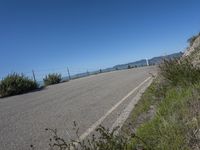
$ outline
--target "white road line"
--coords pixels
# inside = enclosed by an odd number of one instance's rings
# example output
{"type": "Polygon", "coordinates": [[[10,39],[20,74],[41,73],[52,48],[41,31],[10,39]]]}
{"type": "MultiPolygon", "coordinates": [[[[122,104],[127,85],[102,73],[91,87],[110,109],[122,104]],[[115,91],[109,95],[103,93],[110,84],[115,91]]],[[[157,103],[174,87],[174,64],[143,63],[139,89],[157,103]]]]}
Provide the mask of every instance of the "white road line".
{"type": "Polygon", "coordinates": [[[85,139],[87,136],[91,134],[91,132],[92,132],[105,120],[107,116],[111,114],[119,105],[123,102],[138,89],[146,82],[150,79],[152,78],[150,77],[149,77],[145,80],[135,88],[132,90],[122,99],[116,104],[103,116],[91,126],[82,134],[79,138],[81,141],[85,139]]]}
{"type": "Polygon", "coordinates": [[[141,95],[142,97],[142,92],[143,94],[148,86],[149,88],[150,83],[151,84],[153,80],[152,78],[148,83],[149,84],[147,84],[141,89],[140,90],[136,95],[131,101],[128,105],[123,111],[114,123],[110,129],[110,131],[114,131],[112,130],[115,129],[116,127],[120,127],[114,132],[117,134],[118,132],[121,128],[124,123],[127,119],[137,103],[140,99],[141,95]]]}

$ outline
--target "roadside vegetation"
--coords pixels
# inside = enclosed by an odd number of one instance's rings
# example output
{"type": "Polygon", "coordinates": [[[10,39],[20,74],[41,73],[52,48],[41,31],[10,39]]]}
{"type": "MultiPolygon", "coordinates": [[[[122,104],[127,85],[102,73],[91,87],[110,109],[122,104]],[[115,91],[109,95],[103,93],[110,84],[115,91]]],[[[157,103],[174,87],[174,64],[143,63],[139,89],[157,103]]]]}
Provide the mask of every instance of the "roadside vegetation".
{"type": "MultiPolygon", "coordinates": [[[[99,135],[98,137],[94,135],[93,135],[89,138],[86,140],[81,140],[79,134],[79,129],[75,122],[74,123],[74,131],[76,132],[77,138],[74,140],[68,141],[58,135],[56,129],[46,129],[50,134],[51,132],[51,137],[49,140],[49,148],[52,150],[128,150],[131,148],[130,141],[131,138],[138,138],[133,135],[131,136],[133,137],[129,137],[119,134],[115,134],[116,128],[111,132],[107,129],[102,126],[99,126],[96,130],[96,131],[99,135]]],[[[31,148],[34,150],[38,148],[32,145],[31,144],[31,148]]],[[[138,140],[140,140],[139,137],[138,140]]]]}
{"type": "MultiPolygon", "coordinates": [[[[9,74],[4,78],[1,80],[0,81],[0,97],[4,97],[16,95],[26,93],[34,90],[39,88],[39,85],[34,81],[23,74],[14,73],[10,73],[12,74],[9,74]]],[[[60,83],[62,78],[61,75],[62,74],[54,73],[52,74],[50,74],[46,75],[44,79],[43,79],[45,87],[46,86],[54,84],[60,83]]]]}
{"type": "Polygon", "coordinates": [[[166,61],[165,59],[164,63],[160,66],[160,75],[168,82],[173,86],[186,86],[193,85],[200,82],[200,70],[199,68],[194,66],[188,58],[186,58],[181,60],[177,59],[171,60],[166,61]]]}
{"type": "Polygon", "coordinates": [[[158,150],[162,149],[167,150],[179,150],[177,149],[191,150],[200,148],[200,69],[192,65],[192,63],[187,59],[176,59],[165,61],[159,66],[159,72],[157,77],[156,77],[151,85],[142,96],[141,99],[134,109],[132,113],[119,134],[114,133],[117,129],[111,131],[101,126],[96,129],[97,134],[93,135],[86,140],[80,140],[78,133],[76,140],[68,141],[58,135],[57,130],[47,129],[53,135],[50,139],[50,148],[62,150],[70,149],[93,150],[158,150]]]}
{"type": "Polygon", "coordinates": [[[60,83],[62,78],[61,76],[62,75],[57,73],[54,73],[46,75],[44,79],[43,79],[45,86],[52,85],[52,84],[56,84],[60,83]]]}
{"type": "Polygon", "coordinates": [[[35,82],[24,75],[22,74],[13,73],[11,74],[10,74],[4,78],[0,81],[0,96],[3,97],[15,95],[24,93],[37,89],[38,87],[37,83],[35,83],[35,82]]]}
{"type": "Polygon", "coordinates": [[[186,59],[182,60],[173,60],[165,61],[160,67],[160,71],[159,75],[152,85],[148,89],[143,95],[141,100],[133,111],[132,114],[127,122],[124,127],[124,129],[128,134],[130,127],[128,128],[126,127],[131,126],[136,130],[135,134],[139,137],[145,141],[145,144],[135,139],[132,140],[132,144],[135,145],[135,148],[140,147],[143,149],[151,149],[156,150],[163,149],[167,150],[186,149],[200,149],[200,70],[198,67],[194,67],[190,61],[186,59]],[[149,114],[149,111],[152,107],[156,108],[155,112],[151,118],[146,117],[144,116],[149,114]]]}

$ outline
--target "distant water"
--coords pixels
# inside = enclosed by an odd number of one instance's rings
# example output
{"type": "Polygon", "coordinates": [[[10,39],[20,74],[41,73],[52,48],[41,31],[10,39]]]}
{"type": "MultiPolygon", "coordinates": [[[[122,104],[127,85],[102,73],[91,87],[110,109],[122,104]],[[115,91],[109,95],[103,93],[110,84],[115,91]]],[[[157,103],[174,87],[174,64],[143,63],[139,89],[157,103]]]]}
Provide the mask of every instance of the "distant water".
{"type": "Polygon", "coordinates": [[[42,81],[37,81],[38,86],[40,87],[44,86],[44,82],[42,81]]]}
{"type": "MultiPolygon", "coordinates": [[[[98,70],[90,72],[81,73],[73,75],[71,77],[72,81],[74,79],[82,78],[88,76],[97,74],[101,73],[108,72],[116,70],[115,68],[108,68],[106,69],[98,70]]],[[[42,81],[37,81],[37,82],[39,86],[40,87],[44,86],[44,82],[42,81]]],[[[62,82],[70,80],[69,79],[68,75],[67,77],[63,77],[61,81],[62,82]]],[[[121,69],[120,67],[119,70],[121,69]]]]}

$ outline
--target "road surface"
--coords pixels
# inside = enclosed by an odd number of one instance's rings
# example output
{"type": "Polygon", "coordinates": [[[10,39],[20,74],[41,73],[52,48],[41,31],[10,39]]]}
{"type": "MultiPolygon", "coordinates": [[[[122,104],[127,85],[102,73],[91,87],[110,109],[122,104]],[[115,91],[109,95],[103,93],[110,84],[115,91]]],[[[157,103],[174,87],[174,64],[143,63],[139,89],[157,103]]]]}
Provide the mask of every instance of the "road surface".
{"type": "Polygon", "coordinates": [[[50,86],[42,90],[21,95],[4,98],[0,98],[0,149],[5,150],[28,150],[31,144],[35,145],[39,149],[48,149],[48,143],[49,135],[45,130],[45,128],[57,128],[60,135],[67,139],[75,138],[75,133],[72,129],[73,125],[73,120],[77,122],[80,128],[79,134],[81,135],[87,133],[87,129],[91,127],[104,115],[104,119],[99,123],[110,128],[117,118],[137,92],[137,90],[127,96],[127,94],[139,85],[150,76],[149,72],[154,73],[155,71],[155,67],[142,67],[144,68],[139,68],[110,72],[91,76],[56,85],[50,86]],[[122,103],[111,111],[110,110],[120,102],[124,97],[123,103],[122,103]],[[111,112],[106,115],[109,110],[111,112]]]}

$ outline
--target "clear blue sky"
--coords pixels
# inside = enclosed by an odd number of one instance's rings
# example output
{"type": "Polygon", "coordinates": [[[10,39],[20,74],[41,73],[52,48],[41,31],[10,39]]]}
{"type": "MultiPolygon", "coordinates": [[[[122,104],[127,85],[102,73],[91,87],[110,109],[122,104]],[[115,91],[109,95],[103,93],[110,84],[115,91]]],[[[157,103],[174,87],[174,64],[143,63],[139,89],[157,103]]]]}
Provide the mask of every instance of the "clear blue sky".
{"type": "Polygon", "coordinates": [[[0,2],[0,78],[11,72],[29,72],[33,69],[37,71],[57,71],[58,68],[63,69],[68,66],[72,72],[104,68],[118,64],[135,61],[144,58],[150,58],[156,56],[182,51],[187,45],[187,39],[193,35],[200,31],[200,13],[199,8],[200,4],[200,0],[53,0],[55,1],[47,0],[5,0],[0,2]]]}

